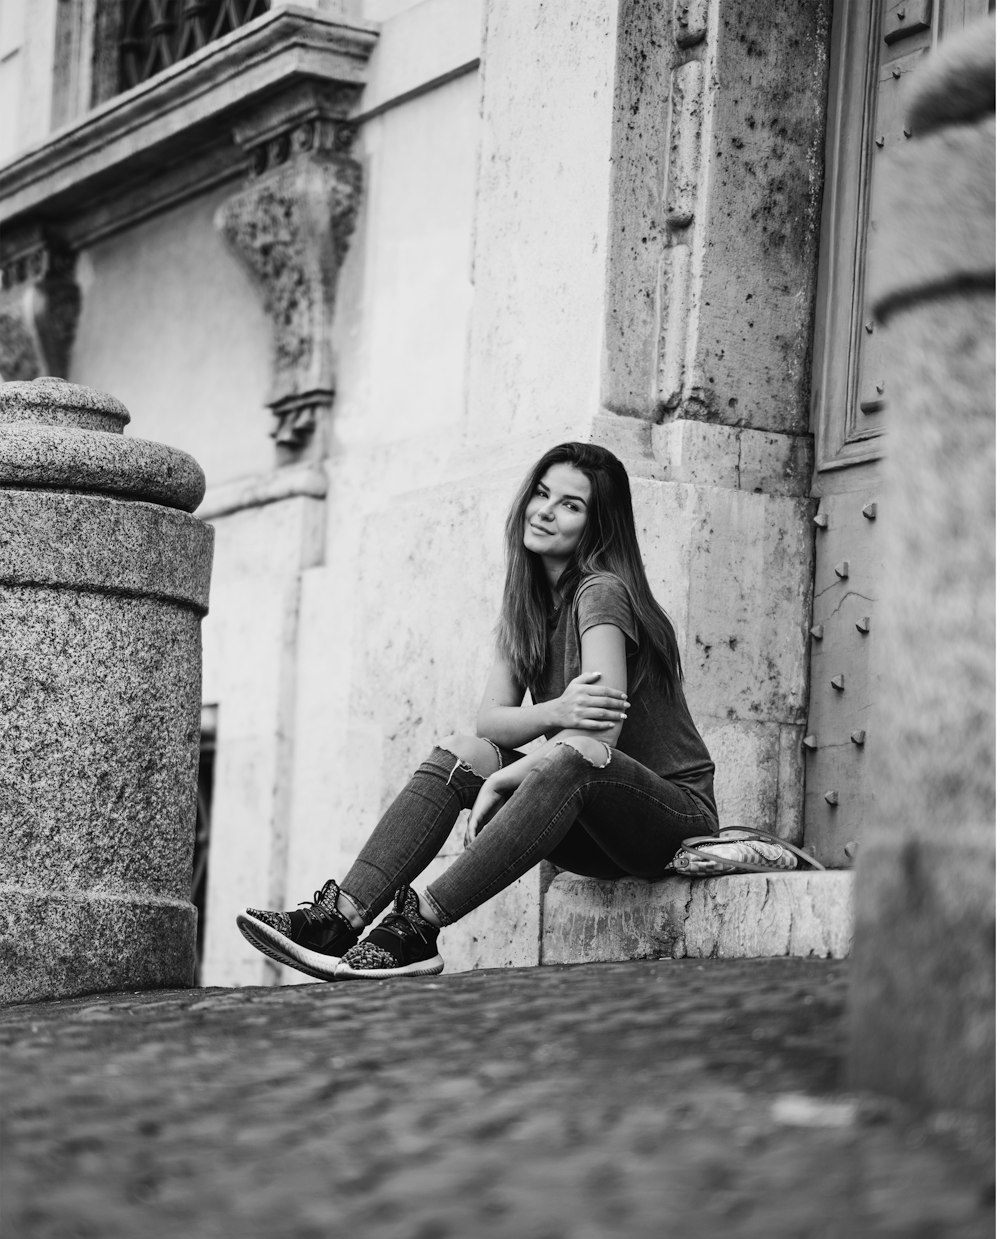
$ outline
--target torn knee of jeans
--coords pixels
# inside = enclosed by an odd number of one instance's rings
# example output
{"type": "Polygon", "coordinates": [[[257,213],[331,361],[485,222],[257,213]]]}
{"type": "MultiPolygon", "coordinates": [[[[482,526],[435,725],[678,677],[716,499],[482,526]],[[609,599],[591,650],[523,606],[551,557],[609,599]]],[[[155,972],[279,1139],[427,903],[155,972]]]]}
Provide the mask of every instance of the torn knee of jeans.
{"type": "Polygon", "coordinates": [[[452,779],[459,768],[467,773],[475,775],[480,778],[477,773],[469,764],[459,757],[454,754],[441,743],[438,747],[450,756],[455,758],[454,764],[451,769],[446,780],[446,786],[450,786],[452,779]]]}
{"type": "Polygon", "coordinates": [[[556,746],[560,745],[574,749],[593,767],[601,769],[609,765],[612,757],[612,749],[606,742],[590,737],[569,737],[571,738],[555,740],[556,746]]]}
{"type": "MultiPolygon", "coordinates": [[[[458,750],[466,750],[467,739],[457,735],[450,735],[437,742],[436,746],[456,759],[445,785],[450,785],[451,780],[457,770],[461,769],[482,779],[486,778],[490,772],[484,772],[475,768],[458,750]]],[[[497,760],[497,769],[502,767],[503,761],[499,748],[494,742],[485,738],[476,737],[474,741],[478,744],[486,744],[493,750],[497,760]]]]}

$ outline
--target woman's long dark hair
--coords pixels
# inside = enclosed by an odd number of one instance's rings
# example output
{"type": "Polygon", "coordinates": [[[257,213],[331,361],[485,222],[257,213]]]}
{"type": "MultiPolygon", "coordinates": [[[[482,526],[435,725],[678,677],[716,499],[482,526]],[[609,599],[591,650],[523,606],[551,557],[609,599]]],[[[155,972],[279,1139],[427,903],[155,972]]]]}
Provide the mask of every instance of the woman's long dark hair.
{"type": "Polygon", "coordinates": [[[498,647],[519,680],[533,692],[540,682],[546,658],[552,595],[541,558],[523,546],[526,507],[546,471],[555,464],[566,463],[586,475],[592,485],[585,529],[573,560],[566,567],[556,586],[565,604],[571,601],[581,580],[595,573],[611,573],[624,584],[637,622],[638,649],[633,691],[647,676],[673,697],[683,677],[675,631],[668,617],[652,595],[642,562],[635,527],[629,481],[624,466],[608,449],[592,444],[572,442],[559,445],[545,453],[527,476],[512,505],[505,526],[506,576],[500,617],[497,628],[498,647]]]}

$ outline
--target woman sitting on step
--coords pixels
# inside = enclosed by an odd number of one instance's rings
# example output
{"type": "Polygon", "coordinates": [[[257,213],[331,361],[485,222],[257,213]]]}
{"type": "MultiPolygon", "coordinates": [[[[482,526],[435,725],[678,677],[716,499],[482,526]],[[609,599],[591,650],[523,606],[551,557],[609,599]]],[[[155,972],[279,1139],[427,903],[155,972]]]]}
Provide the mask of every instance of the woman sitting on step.
{"type": "Polygon", "coordinates": [[[506,525],[506,575],[494,662],[476,720],[477,736],[455,734],[442,739],[388,808],[341,884],[329,879],[310,904],[289,912],[248,909],[236,922],[253,946],[283,964],[322,980],[363,979],[436,974],[445,967],[437,946],[438,932],[492,897],[545,858],[564,870],[601,879],[661,876],[685,837],[718,832],[711,759],[686,706],[675,630],[650,591],[639,553],[627,473],[618,458],[595,444],[567,443],[548,451],[531,471],[513,503],[506,525]],[[409,886],[438,854],[463,809],[470,809],[463,854],[419,894],[409,886]],[[392,901],[392,910],[360,939],[359,935],[392,901]],[[525,754],[517,748],[541,737],[546,741],[525,754]]]}

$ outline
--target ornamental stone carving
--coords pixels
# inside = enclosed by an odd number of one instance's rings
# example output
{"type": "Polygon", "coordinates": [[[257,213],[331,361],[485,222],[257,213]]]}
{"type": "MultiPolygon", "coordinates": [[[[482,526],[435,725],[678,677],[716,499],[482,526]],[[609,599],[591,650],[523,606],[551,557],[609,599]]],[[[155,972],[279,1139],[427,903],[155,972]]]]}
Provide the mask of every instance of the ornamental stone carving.
{"type": "Polygon", "coordinates": [[[284,459],[301,458],[324,412],[330,408],[335,390],[331,333],[338,274],[353,231],[361,188],[361,167],[351,154],[355,129],[345,115],[357,92],[353,88],[322,91],[312,86],[262,112],[236,131],[236,141],[248,152],[248,184],[218,210],[215,224],[258,281],[274,333],[272,385],[268,403],[276,420],[272,431],[284,459]]]}
{"type": "Polygon", "coordinates": [[[0,373],[4,380],[30,380],[43,375],[66,376],[81,303],[80,290],[74,278],[75,256],[67,246],[36,228],[24,235],[6,242],[0,258],[0,373]]]}

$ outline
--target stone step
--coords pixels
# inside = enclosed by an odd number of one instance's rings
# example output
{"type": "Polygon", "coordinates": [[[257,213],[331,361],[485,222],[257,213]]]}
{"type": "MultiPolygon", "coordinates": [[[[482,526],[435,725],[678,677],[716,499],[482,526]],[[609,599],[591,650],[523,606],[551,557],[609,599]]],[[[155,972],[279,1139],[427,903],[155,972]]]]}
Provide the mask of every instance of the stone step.
{"type": "Polygon", "coordinates": [[[656,881],[637,879],[602,881],[560,872],[545,892],[541,959],[543,964],[592,962],[649,958],[752,958],[780,956],[842,958],[849,954],[853,932],[853,873],[828,870],[702,878],[671,877],[656,881]]]}

